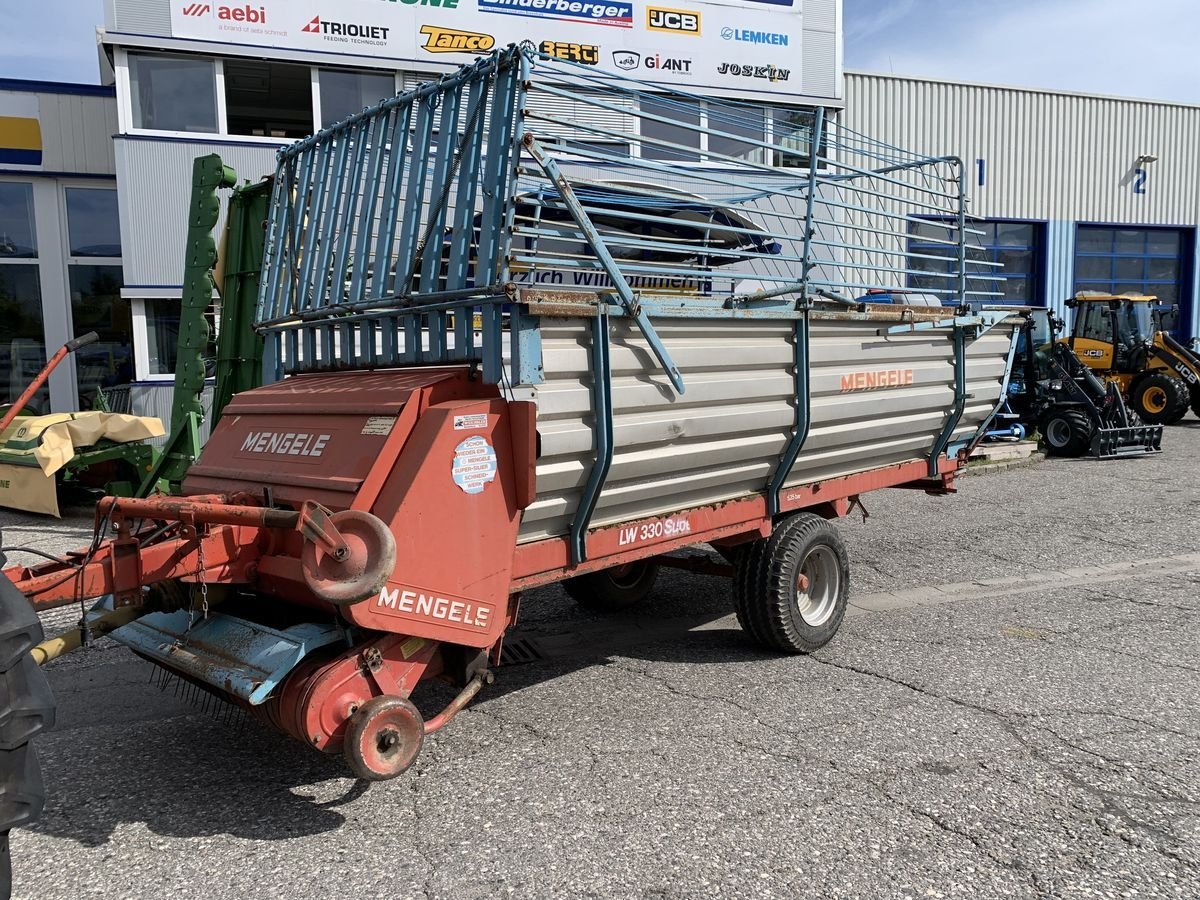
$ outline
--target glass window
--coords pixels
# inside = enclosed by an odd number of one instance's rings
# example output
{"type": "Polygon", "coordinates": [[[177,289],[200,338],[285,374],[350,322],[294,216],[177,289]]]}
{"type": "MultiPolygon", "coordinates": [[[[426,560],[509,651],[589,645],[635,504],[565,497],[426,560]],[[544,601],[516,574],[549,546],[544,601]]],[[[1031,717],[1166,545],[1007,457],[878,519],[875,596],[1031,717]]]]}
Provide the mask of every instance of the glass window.
{"type": "MultiPolygon", "coordinates": [[[[1038,223],[1018,223],[976,220],[968,222],[966,257],[968,299],[981,302],[1035,305],[1042,303],[1041,255],[1042,251],[1042,226],[1038,223]]],[[[929,274],[908,276],[908,288],[915,290],[933,291],[948,299],[957,295],[957,261],[928,257],[956,257],[957,247],[935,241],[956,241],[958,233],[953,220],[938,223],[927,220],[909,219],[908,268],[929,274]]]]}
{"type": "MultiPolygon", "coordinates": [[[[180,301],[176,299],[155,299],[144,301],[147,330],[148,360],[148,374],[153,375],[171,375],[175,372],[180,324],[180,301]]],[[[204,355],[206,362],[206,371],[211,375],[210,367],[216,356],[216,329],[218,314],[215,306],[210,306],[206,313],[209,326],[209,339],[204,355]]]]}
{"type": "Polygon", "coordinates": [[[1115,231],[1115,253],[1130,253],[1143,254],[1146,249],[1146,232],[1142,230],[1124,229],[1115,231]]]}
{"type": "Polygon", "coordinates": [[[313,132],[312,90],[310,69],[303,65],[240,59],[227,59],[224,63],[224,78],[228,131],[232,134],[275,137],[292,139],[307,136],[313,132]]]}
{"type": "Polygon", "coordinates": [[[214,62],[210,60],[171,56],[131,54],[129,58],[129,74],[134,127],[161,130],[218,133],[214,62]]]}
{"type": "MultiPolygon", "coordinates": [[[[0,402],[11,403],[19,396],[46,363],[39,275],[37,264],[18,264],[14,265],[0,265],[0,402]]],[[[28,411],[39,413],[48,412],[48,389],[44,386],[26,407],[28,411]]]]}
{"type": "Polygon", "coordinates": [[[1177,303],[1186,293],[1181,288],[1188,260],[1182,255],[1189,243],[1180,229],[1146,228],[1142,229],[1084,226],[1078,226],[1075,265],[1076,291],[1093,290],[1116,295],[1130,293],[1158,296],[1163,304],[1177,303]]]}
{"type": "Polygon", "coordinates": [[[99,336],[99,341],[79,349],[75,354],[78,389],[82,408],[92,408],[98,390],[127,385],[133,380],[132,321],[128,302],[120,297],[123,282],[121,266],[109,265],[70,265],[69,270],[69,287],[71,299],[74,335],[81,335],[94,330],[99,336]]]}
{"type": "Polygon", "coordinates": [[[1034,244],[1034,226],[1029,223],[1002,222],[994,225],[995,242],[1001,246],[1008,247],[1028,247],[1034,244]]]}
{"type": "Polygon", "coordinates": [[[1077,240],[1077,252],[1098,253],[1111,253],[1113,249],[1113,231],[1106,228],[1084,227],[1079,229],[1077,240]]]}
{"type": "Polygon", "coordinates": [[[69,255],[79,257],[121,257],[120,231],[117,198],[117,191],[112,189],[69,188],[65,190],[69,240],[69,255]]]}
{"type": "MultiPolygon", "coordinates": [[[[698,128],[700,121],[700,109],[697,103],[668,98],[657,99],[644,97],[641,102],[641,110],[644,115],[652,115],[677,121],[682,124],[675,125],[644,117],[641,122],[641,132],[644,137],[680,145],[684,147],[699,149],[701,136],[698,128]]],[[[641,152],[643,158],[662,160],[678,160],[699,161],[699,152],[663,147],[643,142],[641,152]]]]}
{"type": "Polygon", "coordinates": [[[810,159],[814,119],[812,110],[775,108],[772,113],[773,123],[773,144],[781,149],[774,153],[773,165],[781,167],[793,167],[808,168],[810,159]]]}
{"type": "Polygon", "coordinates": [[[33,206],[33,190],[31,184],[16,182],[0,182],[0,259],[11,258],[36,258],[37,250],[33,206]]]}
{"type": "Polygon", "coordinates": [[[319,76],[321,124],[328,126],[379,102],[395,94],[395,79],[392,73],[368,73],[344,71],[320,70],[319,76]]]}
{"type": "Polygon", "coordinates": [[[1112,256],[1093,256],[1091,257],[1081,257],[1077,260],[1076,269],[1076,278],[1083,280],[1108,279],[1112,278],[1112,256]]]}
{"type": "Polygon", "coordinates": [[[1081,314],[1083,318],[1079,328],[1079,337],[1111,343],[1112,339],[1111,312],[1106,303],[1092,303],[1081,304],[1081,314]]]}
{"type": "Polygon", "coordinates": [[[1156,230],[1148,231],[1147,244],[1147,252],[1151,254],[1162,255],[1178,256],[1180,248],[1180,236],[1178,231],[1170,230],[1156,230]]]}
{"type": "MultiPolygon", "coordinates": [[[[708,149],[715,153],[745,159],[756,162],[761,160],[761,148],[757,145],[765,142],[765,119],[762,110],[709,102],[707,106],[708,126],[711,130],[724,132],[730,136],[709,134],[708,149]],[[739,140],[734,135],[748,139],[739,140]],[[747,140],[759,143],[748,143],[747,140]]],[[[723,160],[712,160],[719,163],[723,160]]]]}
{"type": "Polygon", "coordinates": [[[1123,280],[1143,280],[1145,270],[1145,258],[1140,257],[1116,257],[1114,277],[1123,280]]]}

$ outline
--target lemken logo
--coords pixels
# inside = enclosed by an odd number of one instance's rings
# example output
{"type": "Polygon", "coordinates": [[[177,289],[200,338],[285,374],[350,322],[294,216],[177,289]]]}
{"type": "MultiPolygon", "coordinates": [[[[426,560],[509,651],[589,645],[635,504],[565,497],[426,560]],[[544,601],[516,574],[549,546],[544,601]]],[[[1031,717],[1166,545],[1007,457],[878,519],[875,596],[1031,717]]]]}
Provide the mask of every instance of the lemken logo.
{"type": "Polygon", "coordinates": [[[495,38],[491,35],[427,25],[420,27],[420,33],[426,35],[426,41],[421,48],[431,53],[450,53],[454,52],[481,53],[489,51],[495,46],[495,38]]]}
{"type": "Polygon", "coordinates": [[[788,46],[788,35],[783,33],[759,31],[726,27],[721,30],[722,39],[755,44],[764,44],[778,46],[788,46]]]}
{"type": "Polygon", "coordinates": [[[629,0],[477,0],[477,6],[480,12],[553,19],[623,28],[633,28],[633,6],[629,0]]]}
{"type": "Polygon", "coordinates": [[[300,30],[305,33],[321,34],[327,40],[343,42],[366,43],[382,45],[387,41],[388,34],[391,29],[387,27],[365,24],[339,22],[321,19],[320,16],[316,16],[300,30]]]}

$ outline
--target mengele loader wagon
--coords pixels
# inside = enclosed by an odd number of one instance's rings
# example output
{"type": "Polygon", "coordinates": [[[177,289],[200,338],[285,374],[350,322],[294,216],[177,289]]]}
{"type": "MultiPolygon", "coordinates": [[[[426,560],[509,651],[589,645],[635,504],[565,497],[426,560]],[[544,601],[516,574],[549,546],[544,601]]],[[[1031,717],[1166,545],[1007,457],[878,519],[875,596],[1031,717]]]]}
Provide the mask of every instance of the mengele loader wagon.
{"type": "MultiPolygon", "coordinates": [[[[841,625],[850,585],[847,552],[832,524],[865,492],[892,486],[945,495],[1004,395],[1020,320],[1004,310],[972,311],[966,286],[1000,278],[968,258],[962,162],[913,154],[849,131],[821,111],[764,133],[761,107],[711,99],[698,141],[677,143],[637,120],[663,120],[663,105],[697,102],[686,94],[646,97],[639,82],[508,47],[281,150],[265,229],[255,328],[265,341],[264,385],[234,395],[177,494],[100,501],[93,543],[59,562],[7,568],[1,582],[13,640],[27,647],[41,636],[29,610],[93,599],[85,636],[108,635],[157,666],[248,711],[318,751],[342,753],[355,775],[376,781],[404,773],[423,746],[488,683],[524,590],[557,582],[591,607],[620,608],[648,593],[659,557],[705,544],[727,557],[737,618],[753,640],[779,653],[808,652],[827,644],[841,625]],[[855,300],[869,290],[901,287],[913,266],[907,224],[918,215],[945,228],[943,307],[871,304],[855,300]],[[409,698],[420,682],[437,677],[458,687],[456,699],[426,719],[409,698]]],[[[81,643],[79,630],[34,649],[41,662],[81,643]]]]}

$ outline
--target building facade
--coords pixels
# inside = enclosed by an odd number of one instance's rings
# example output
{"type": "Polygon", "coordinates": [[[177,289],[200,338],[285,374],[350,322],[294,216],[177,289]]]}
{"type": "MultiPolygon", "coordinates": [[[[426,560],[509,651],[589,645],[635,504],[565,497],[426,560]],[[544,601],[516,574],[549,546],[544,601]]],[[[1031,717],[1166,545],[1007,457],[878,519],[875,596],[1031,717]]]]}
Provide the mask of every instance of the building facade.
{"type": "Polygon", "coordinates": [[[121,295],[122,256],[112,135],[116,130],[115,90],[111,87],[5,80],[0,80],[0,404],[15,399],[43,366],[48,356],[73,336],[95,330],[101,339],[65,362],[29,405],[36,411],[75,409],[92,404],[98,389],[121,392],[133,379],[132,326],[127,303],[121,295]]]}
{"type": "MultiPolygon", "coordinates": [[[[0,351],[8,362],[3,390],[11,397],[31,376],[46,354],[74,334],[97,329],[103,340],[58,372],[38,406],[62,410],[89,406],[98,386],[137,413],[166,416],[171,404],[192,160],[216,152],[246,180],[272,173],[278,147],[452,68],[521,32],[578,61],[618,69],[653,56],[657,70],[635,74],[711,97],[748,95],[720,81],[722,63],[748,53],[757,61],[781,61],[787,77],[750,92],[763,106],[760,140],[820,104],[857,132],[921,153],[958,156],[965,161],[974,258],[1004,264],[999,300],[1057,308],[1077,290],[1144,291],[1179,306],[1176,331],[1185,339],[1199,333],[1200,107],[841,71],[841,0],[715,0],[644,8],[646,21],[555,24],[548,19],[490,12],[507,0],[300,0],[227,5],[174,0],[109,0],[99,37],[104,87],[0,82],[0,311],[0,351]]],[[[698,163],[712,139],[685,127],[706,122],[706,106],[656,108],[657,118],[678,117],[681,128],[653,118],[625,117],[676,141],[694,140],[698,163]]],[[[915,216],[909,226],[909,249],[946,232],[915,216]]],[[[919,291],[936,277],[914,270],[902,287],[919,291]]],[[[620,19],[628,5],[615,1],[604,9],[620,19]]],[[[636,133],[629,133],[630,152],[639,153],[636,133]]],[[[531,106],[553,101],[532,95],[531,106]]]]}

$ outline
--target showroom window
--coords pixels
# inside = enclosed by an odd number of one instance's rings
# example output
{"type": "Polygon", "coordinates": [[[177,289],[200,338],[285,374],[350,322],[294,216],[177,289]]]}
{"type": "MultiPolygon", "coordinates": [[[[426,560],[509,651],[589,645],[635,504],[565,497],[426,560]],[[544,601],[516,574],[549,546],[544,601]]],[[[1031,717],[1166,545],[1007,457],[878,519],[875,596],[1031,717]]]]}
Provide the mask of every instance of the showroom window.
{"type": "MultiPolygon", "coordinates": [[[[967,290],[971,300],[1022,305],[1044,305],[1043,275],[1044,267],[1044,227],[1043,223],[995,221],[972,221],[968,223],[967,248],[968,273],[980,276],[967,279],[967,290]],[[970,266],[971,261],[982,265],[970,266]]],[[[957,290],[956,278],[957,230],[937,221],[914,219],[909,221],[908,268],[918,271],[908,275],[908,287],[913,290],[935,292],[943,296],[953,295],[957,290]]]]}
{"type": "MultiPolygon", "coordinates": [[[[33,204],[33,185],[26,182],[0,182],[0,403],[9,403],[16,399],[46,362],[40,283],[33,204]]],[[[33,412],[47,412],[49,407],[48,389],[43,387],[26,407],[33,412]]]]}
{"type": "Polygon", "coordinates": [[[228,134],[298,139],[313,133],[312,79],[310,67],[294,64],[241,59],[225,59],[223,65],[228,134]]]}
{"type": "Polygon", "coordinates": [[[129,74],[133,127],[165,131],[218,133],[215,62],[207,59],[161,55],[129,54],[129,74]]]}
{"type": "Polygon", "coordinates": [[[104,404],[115,409],[124,408],[127,400],[124,394],[134,379],[131,312],[129,302],[120,296],[123,283],[120,231],[116,190],[109,188],[69,187],[64,189],[68,242],[68,283],[73,333],[78,336],[95,330],[100,340],[76,351],[75,366],[80,408],[89,409],[98,405],[98,392],[104,391],[104,404]]]}
{"type": "Polygon", "coordinates": [[[322,127],[328,126],[396,94],[395,78],[392,73],[374,73],[321,69],[319,73],[320,119],[322,127]]]}

